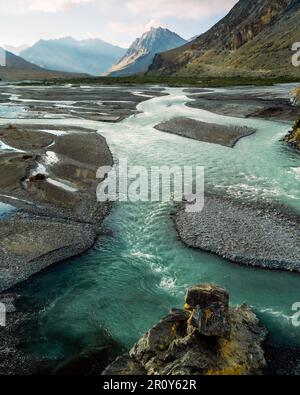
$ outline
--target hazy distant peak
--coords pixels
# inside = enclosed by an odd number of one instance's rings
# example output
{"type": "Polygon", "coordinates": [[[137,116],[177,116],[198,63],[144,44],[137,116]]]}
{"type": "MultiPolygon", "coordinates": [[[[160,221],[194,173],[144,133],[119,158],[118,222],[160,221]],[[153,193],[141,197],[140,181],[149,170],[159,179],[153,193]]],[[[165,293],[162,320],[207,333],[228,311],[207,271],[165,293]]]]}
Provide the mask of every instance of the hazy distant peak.
{"type": "Polygon", "coordinates": [[[80,40],[77,40],[72,37],[69,36],[60,38],[47,40],[41,39],[31,47],[20,53],[27,60],[45,68],[52,70],[72,72],[83,73],[87,73],[93,75],[100,75],[107,70],[119,59],[124,55],[126,49],[108,43],[101,39],[96,38],[80,40]]]}

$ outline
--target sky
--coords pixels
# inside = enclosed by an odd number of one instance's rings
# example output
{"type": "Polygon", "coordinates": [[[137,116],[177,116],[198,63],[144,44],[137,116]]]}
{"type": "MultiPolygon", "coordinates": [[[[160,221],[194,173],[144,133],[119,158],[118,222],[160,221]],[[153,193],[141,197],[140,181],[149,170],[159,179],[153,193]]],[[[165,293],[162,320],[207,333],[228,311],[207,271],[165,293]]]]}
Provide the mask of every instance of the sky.
{"type": "Polygon", "coordinates": [[[229,12],[237,0],[0,0],[0,46],[4,44],[17,46],[25,44],[32,44],[40,39],[51,39],[71,36],[77,39],[100,38],[104,40],[123,47],[128,47],[136,37],[140,36],[152,27],[166,27],[187,39],[200,34],[209,28],[229,12]]]}

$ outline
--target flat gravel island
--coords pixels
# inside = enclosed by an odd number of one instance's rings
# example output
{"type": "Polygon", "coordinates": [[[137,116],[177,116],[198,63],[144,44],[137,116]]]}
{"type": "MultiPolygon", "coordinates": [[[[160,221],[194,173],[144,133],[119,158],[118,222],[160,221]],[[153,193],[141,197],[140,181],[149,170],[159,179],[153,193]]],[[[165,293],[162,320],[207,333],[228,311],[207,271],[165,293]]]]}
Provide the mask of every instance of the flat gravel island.
{"type": "Polygon", "coordinates": [[[177,205],[174,220],[179,237],[187,246],[196,248],[213,253],[223,258],[243,265],[257,267],[265,269],[283,270],[296,272],[300,272],[300,236],[299,232],[300,218],[268,206],[264,205],[239,202],[222,197],[206,196],[203,212],[192,213],[186,212],[186,203],[177,205]]]}
{"type": "Polygon", "coordinates": [[[175,134],[184,137],[209,143],[217,144],[233,148],[239,139],[250,135],[256,132],[254,129],[242,126],[236,126],[232,125],[226,126],[213,123],[207,123],[188,118],[181,117],[175,118],[157,125],[154,128],[160,131],[175,134]]]}

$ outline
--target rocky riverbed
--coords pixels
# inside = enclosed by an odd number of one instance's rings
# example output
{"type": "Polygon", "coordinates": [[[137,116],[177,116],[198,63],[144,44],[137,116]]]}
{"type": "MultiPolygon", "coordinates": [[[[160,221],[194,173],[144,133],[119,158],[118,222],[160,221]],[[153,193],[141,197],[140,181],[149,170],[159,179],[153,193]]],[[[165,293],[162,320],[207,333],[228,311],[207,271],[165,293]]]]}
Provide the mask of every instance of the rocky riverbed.
{"type": "MultiPolygon", "coordinates": [[[[20,124],[16,125],[9,123],[0,127],[0,142],[1,146],[0,159],[1,178],[0,183],[0,201],[11,205],[23,211],[1,221],[0,226],[1,239],[0,292],[14,285],[51,264],[83,252],[91,247],[101,231],[101,223],[111,209],[111,203],[97,203],[96,188],[103,180],[96,178],[97,169],[102,166],[113,166],[113,158],[105,139],[95,130],[78,127],[20,124]]],[[[77,87],[51,86],[47,87],[37,86],[15,86],[2,86],[1,98],[7,98],[7,109],[13,107],[15,115],[21,109],[23,118],[42,118],[52,113],[60,117],[73,117],[105,122],[117,122],[137,112],[135,107],[141,102],[164,94],[160,88],[146,89],[138,86],[133,90],[129,88],[77,87]]]]}
{"type": "Polygon", "coordinates": [[[81,253],[93,245],[102,222],[110,208],[110,203],[98,203],[96,199],[96,189],[99,182],[96,178],[97,169],[101,166],[112,166],[113,162],[112,156],[104,138],[89,130],[66,128],[57,135],[49,126],[46,133],[41,127],[8,125],[0,128],[0,139],[14,151],[0,153],[1,170],[0,199],[24,211],[1,221],[0,225],[1,241],[0,292],[27,278],[50,264],[81,253]]]}
{"type": "MultiPolygon", "coordinates": [[[[103,122],[119,122],[127,117],[138,113],[136,108],[139,103],[152,98],[165,95],[162,88],[146,88],[142,86],[126,87],[122,87],[82,86],[78,85],[68,86],[57,86],[53,85],[47,86],[20,86],[16,85],[12,86],[1,87],[2,95],[0,98],[14,110],[19,109],[20,115],[16,117],[26,118],[42,119],[46,118],[55,119],[71,118],[91,120],[103,122]]],[[[0,117],[9,118],[7,112],[0,117]]],[[[17,116],[14,113],[13,118],[17,116]]]]}

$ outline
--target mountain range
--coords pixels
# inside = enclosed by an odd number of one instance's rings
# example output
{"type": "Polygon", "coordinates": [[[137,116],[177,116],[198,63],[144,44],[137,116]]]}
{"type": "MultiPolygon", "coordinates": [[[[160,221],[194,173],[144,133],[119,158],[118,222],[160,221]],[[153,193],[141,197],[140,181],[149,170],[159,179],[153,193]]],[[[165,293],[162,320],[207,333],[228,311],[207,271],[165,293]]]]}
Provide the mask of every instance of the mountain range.
{"type": "Polygon", "coordinates": [[[98,76],[106,71],[125,54],[126,49],[110,44],[100,39],[76,40],[70,37],[51,40],[40,40],[31,47],[21,51],[20,56],[30,62],[38,65],[46,69],[69,72],[86,73],[92,75],[98,76]]]}
{"type": "Polygon", "coordinates": [[[37,80],[53,78],[59,78],[76,77],[71,73],[66,73],[47,70],[27,61],[21,57],[14,54],[0,47],[0,80],[37,80]]]}
{"type": "Polygon", "coordinates": [[[135,40],[121,60],[111,68],[107,74],[111,76],[127,76],[146,72],[151,64],[156,54],[171,49],[184,45],[187,41],[175,33],[165,28],[157,27],[159,28],[151,28],[151,30],[145,33],[139,38],[135,40]]]}
{"type": "Polygon", "coordinates": [[[291,48],[293,43],[300,41],[300,0],[240,0],[226,16],[208,31],[182,47],[162,53],[156,55],[150,69],[150,73],[160,75],[197,76],[259,76],[300,76],[300,69],[293,66],[291,60],[291,48]]]}
{"type": "Polygon", "coordinates": [[[235,77],[261,77],[300,77],[300,67],[294,67],[292,63],[292,45],[300,40],[300,0],[240,0],[226,16],[205,33],[187,41],[175,33],[162,27],[153,28],[135,40],[128,50],[110,44],[98,39],[94,39],[78,41],[70,37],[53,40],[40,40],[31,47],[21,51],[19,56],[12,54],[18,52],[21,48],[11,48],[11,51],[4,51],[6,66],[0,68],[0,78],[15,75],[17,79],[50,76],[49,78],[64,76],[61,72],[54,74],[53,70],[94,75],[125,76],[147,73],[158,76],[235,77]]]}
{"type": "Polygon", "coordinates": [[[16,55],[20,55],[21,52],[30,47],[29,45],[28,45],[25,44],[16,46],[12,45],[3,45],[3,49],[16,55]]]}

